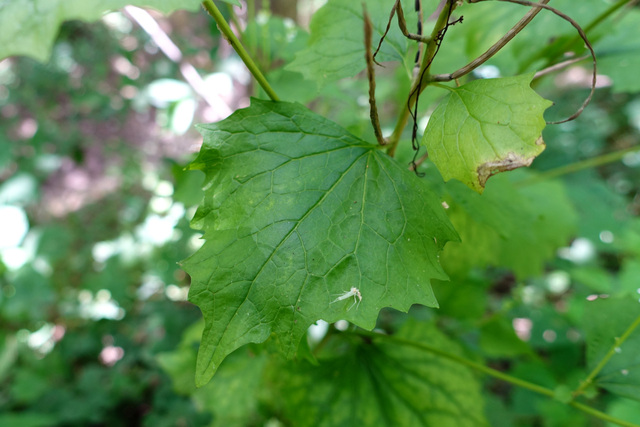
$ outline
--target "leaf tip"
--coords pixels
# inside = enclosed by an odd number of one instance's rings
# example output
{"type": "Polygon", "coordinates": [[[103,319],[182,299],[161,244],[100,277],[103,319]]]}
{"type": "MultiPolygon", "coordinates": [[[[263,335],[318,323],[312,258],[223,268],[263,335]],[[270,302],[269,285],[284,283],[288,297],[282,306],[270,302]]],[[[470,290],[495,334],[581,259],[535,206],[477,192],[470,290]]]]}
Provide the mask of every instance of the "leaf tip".
{"type": "MultiPolygon", "coordinates": [[[[204,368],[200,365],[199,361],[197,361],[196,366],[195,383],[197,388],[200,388],[206,385],[210,382],[217,370],[217,366],[212,363],[207,364],[204,368]]],[[[200,358],[200,351],[197,357],[200,358]]]]}
{"type": "Polygon", "coordinates": [[[203,387],[208,384],[212,377],[212,375],[200,375],[196,374],[195,381],[196,387],[199,388],[203,387]]]}

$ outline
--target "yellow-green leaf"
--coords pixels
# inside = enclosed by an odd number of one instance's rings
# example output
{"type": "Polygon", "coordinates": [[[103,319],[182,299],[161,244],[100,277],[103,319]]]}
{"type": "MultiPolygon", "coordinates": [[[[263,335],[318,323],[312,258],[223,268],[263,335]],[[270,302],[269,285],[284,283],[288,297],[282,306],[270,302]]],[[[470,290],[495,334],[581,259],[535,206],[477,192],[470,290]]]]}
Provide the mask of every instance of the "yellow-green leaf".
{"type": "Polygon", "coordinates": [[[529,85],[533,74],[497,79],[476,80],[459,87],[450,89],[451,93],[444,98],[431,116],[422,141],[426,145],[430,157],[446,181],[455,178],[481,194],[487,179],[494,174],[530,165],[534,158],[544,150],[545,146],[541,136],[542,130],[545,126],[543,111],[550,106],[551,102],[540,97],[529,85]]]}

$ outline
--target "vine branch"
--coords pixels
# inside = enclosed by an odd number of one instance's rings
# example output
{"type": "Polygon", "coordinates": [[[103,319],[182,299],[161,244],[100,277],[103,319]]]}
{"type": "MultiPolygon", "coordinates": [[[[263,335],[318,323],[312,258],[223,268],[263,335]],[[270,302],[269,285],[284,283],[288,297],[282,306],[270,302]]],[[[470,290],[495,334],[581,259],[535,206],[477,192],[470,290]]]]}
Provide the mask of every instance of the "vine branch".
{"type": "MultiPolygon", "coordinates": [[[[603,22],[620,8],[626,5],[630,6],[638,0],[619,0],[613,4],[590,22],[590,23],[583,28],[586,35],[603,22]]],[[[558,51],[563,52],[567,51],[575,43],[581,38],[577,35],[559,46],[558,51]]],[[[521,70],[532,64],[532,59],[521,63],[521,70]]],[[[548,63],[552,63],[557,57],[548,58],[548,63]]]]}
{"type": "MultiPolygon", "coordinates": [[[[542,0],[538,3],[527,0],[497,0],[505,2],[528,6],[539,10],[544,9],[548,10],[571,24],[576,30],[584,42],[593,59],[591,91],[588,96],[574,114],[564,120],[546,122],[549,124],[561,124],[573,120],[578,117],[590,102],[594,94],[596,88],[597,70],[597,60],[594,50],[581,26],[569,16],[558,10],[546,4],[549,0],[542,0]]],[[[505,46],[508,42],[529,23],[522,24],[531,13],[529,21],[535,16],[536,11],[532,10],[502,38],[486,52],[464,67],[454,73],[435,76],[431,77],[436,81],[449,81],[466,74],[479,66],[505,46]]],[[[467,0],[471,3],[477,3],[488,0],[467,0]]]]}
{"type": "Polygon", "coordinates": [[[265,91],[271,100],[275,101],[279,101],[279,98],[269,84],[266,79],[245,49],[242,44],[235,35],[219,10],[215,5],[212,0],[205,0],[201,3],[203,7],[213,18],[223,34],[247,67],[256,80],[265,91]]]}
{"type": "MultiPolygon", "coordinates": [[[[397,337],[363,330],[359,330],[353,333],[347,332],[344,333],[358,335],[370,338],[376,338],[415,348],[423,351],[428,352],[452,361],[486,374],[498,379],[548,397],[554,398],[555,394],[553,390],[512,376],[459,356],[428,345],[397,337]]],[[[571,401],[568,405],[605,421],[613,423],[623,427],[639,427],[638,425],[630,422],[613,417],[605,413],[579,402],[571,401]]],[[[640,323],[640,316],[635,323],[640,323]]]]}
{"type": "Polygon", "coordinates": [[[573,393],[574,398],[582,394],[587,387],[592,383],[595,378],[614,355],[618,347],[620,347],[639,325],[640,327],[640,315],[635,320],[619,338],[616,338],[614,343],[605,356],[600,361],[598,364],[591,372],[588,376],[573,393]]]}
{"type": "Polygon", "coordinates": [[[623,158],[626,154],[640,150],[640,145],[634,145],[634,146],[621,150],[605,154],[548,170],[530,178],[519,181],[516,185],[517,187],[521,187],[534,184],[586,169],[600,166],[617,161],[623,158]]]}
{"type": "MultiPolygon", "coordinates": [[[[400,0],[396,0],[390,14],[388,22],[385,30],[373,55],[374,61],[376,64],[381,65],[375,61],[375,57],[379,51],[385,38],[389,31],[395,14],[397,13],[397,19],[399,27],[404,36],[412,40],[424,43],[428,43],[431,39],[430,37],[422,35],[420,30],[417,34],[410,33],[407,28],[403,10],[400,0]]],[[[419,18],[418,24],[418,28],[421,29],[422,22],[419,18]]]]}
{"type": "Polygon", "coordinates": [[[583,55],[583,56],[570,59],[550,66],[546,68],[535,73],[534,79],[537,79],[546,75],[560,70],[574,64],[582,61],[585,59],[589,58],[589,55],[583,55]]]}
{"type": "MultiPolygon", "coordinates": [[[[563,120],[547,122],[547,124],[561,124],[573,120],[578,117],[590,102],[594,94],[596,88],[597,74],[597,62],[596,55],[591,44],[582,28],[574,19],[557,9],[542,3],[535,3],[528,0],[497,0],[526,6],[537,7],[548,10],[571,24],[576,30],[584,42],[591,55],[593,60],[591,89],[589,95],[575,113],[563,120]]],[[[472,2],[488,1],[486,0],[468,0],[472,2]]]]}
{"type": "MultiPolygon", "coordinates": [[[[492,57],[499,51],[530,23],[537,14],[541,11],[541,7],[532,7],[532,9],[517,23],[499,40],[486,51],[478,57],[460,69],[449,74],[441,74],[432,76],[430,80],[440,82],[454,80],[468,74],[488,60],[492,57]]],[[[546,4],[551,0],[541,0],[539,4],[546,4]]],[[[470,1],[470,3],[474,3],[477,1],[470,1]]]]}
{"type": "Polygon", "coordinates": [[[388,144],[382,134],[375,96],[375,91],[376,85],[375,80],[374,57],[371,51],[372,31],[373,33],[372,25],[364,3],[363,4],[364,36],[366,65],[369,89],[370,118],[374,129],[374,133],[379,144],[382,146],[388,144]]]}
{"type": "MultiPolygon", "coordinates": [[[[417,103],[420,93],[425,89],[428,84],[423,84],[424,77],[428,74],[429,69],[437,53],[443,37],[446,30],[450,24],[449,20],[451,13],[455,7],[456,0],[446,0],[445,4],[440,13],[428,41],[426,50],[422,59],[421,65],[416,76],[413,80],[406,104],[407,108],[403,108],[392,134],[388,139],[390,147],[387,154],[394,156],[400,138],[410,116],[414,115],[412,110],[417,103]]],[[[414,122],[414,133],[416,128],[414,122]]]]}

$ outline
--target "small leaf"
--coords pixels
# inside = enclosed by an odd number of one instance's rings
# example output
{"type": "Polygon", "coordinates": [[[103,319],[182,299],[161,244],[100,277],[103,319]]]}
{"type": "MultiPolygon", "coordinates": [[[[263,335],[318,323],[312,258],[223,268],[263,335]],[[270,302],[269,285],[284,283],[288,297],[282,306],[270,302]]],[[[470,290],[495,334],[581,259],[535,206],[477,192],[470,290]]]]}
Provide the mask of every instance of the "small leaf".
{"type": "Polygon", "coordinates": [[[613,347],[614,351],[612,356],[597,376],[595,382],[598,386],[606,389],[611,392],[640,401],[640,327],[636,327],[623,343],[618,340],[631,325],[638,321],[640,314],[640,302],[634,298],[607,298],[588,302],[585,311],[584,323],[587,343],[587,364],[590,370],[598,365],[613,347]]]}
{"type": "Polygon", "coordinates": [[[105,12],[119,9],[127,5],[132,5],[154,8],[166,14],[177,9],[198,10],[200,0],[11,0],[0,3],[0,59],[15,55],[26,55],[43,62],[48,60],[59,27],[64,21],[73,20],[95,21],[101,17],[105,12]]]}
{"type": "MultiPolygon", "coordinates": [[[[284,401],[284,412],[292,425],[321,427],[344,426],[418,426],[479,427],[487,425],[484,415],[484,403],[480,385],[469,368],[423,350],[375,339],[371,342],[361,342],[355,345],[349,353],[322,362],[318,368],[306,363],[295,364],[286,370],[278,370],[274,380],[281,390],[279,394],[284,401]]],[[[445,336],[433,325],[409,320],[398,334],[402,338],[418,343],[426,343],[430,346],[457,355],[461,354],[459,346],[445,336]]]]}
{"type": "Polygon", "coordinates": [[[380,309],[388,306],[407,312],[412,304],[437,305],[428,279],[446,277],[438,261],[438,255],[446,242],[458,238],[437,198],[430,193],[424,181],[378,150],[378,146],[359,140],[334,123],[315,114],[298,104],[253,101],[251,107],[238,111],[222,122],[199,127],[205,138],[202,151],[191,167],[205,171],[205,197],[193,221],[193,226],[204,230],[205,245],[184,264],[185,269],[193,277],[189,299],[202,309],[206,324],[198,358],[197,381],[200,385],[208,381],[227,354],[248,342],[263,342],[272,334],[285,355],[293,357],[308,326],[320,319],[330,322],[345,319],[369,330],[374,327],[380,309]],[[358,288],[363,301],[351,309],[353,298],[336,301],[336,297],[353,288],[358,288]]]}
{"type": "Polygon", "coordinates": [[[534,158],[544,150],[545,146],[540,133],[545,126],[543,111],[552,103],[542,98],[528,86],[534,74],[518,76],[498,79],[476,80],[457,88],[450,89],[451,93],[444,98],[431,116],[422,141],[427,147],[430,157],[446,181],[455,178],[481,194],[484,189],[487,179],[494,174],[530,165],[534,158]]]}

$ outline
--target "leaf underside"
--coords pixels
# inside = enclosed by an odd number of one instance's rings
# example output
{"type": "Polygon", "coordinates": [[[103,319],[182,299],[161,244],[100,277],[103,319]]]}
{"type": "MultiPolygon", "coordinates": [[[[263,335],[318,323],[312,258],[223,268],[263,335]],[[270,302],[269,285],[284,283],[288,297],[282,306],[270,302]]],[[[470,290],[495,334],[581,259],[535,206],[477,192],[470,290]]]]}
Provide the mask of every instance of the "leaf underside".
{"type": "Polygon", "coordinates": [[[487,179],[494,174],[530,165],[534,158],[544,150],[545,146],[541,136],[545,123],[542,112],[552,104],[541,97],[529,87],[533,74],[496,79],[476,80],[457,88],[451,88],[451,93],[443,99],[431,116],[423,137],[423,142],[427,147],[430,157],[446,181],[455,178],[481,194],[487,179]]]}
{"type": "Polygon", "coordinates": [[[193,277],[189,299],[200,307],[206,321],[197,364],[197,384],[208,382],[226,355],[246,343],[265,341],[271,334],[285,355],[292,358],[306,329],[320,318],[330,322],[345,319],[366,329],[374,328],[379,309],[387,306],[406,311],[415,303],[437,306],[430,284],[430,278],[447,278],[437,260],[445,243],[458,238],[438,200],[414,174],[378,150],[376,146],[358,139],[334,123],[315,114],[299,104],[265,102],[253,99],[251,106],[216,124],[200,126],[205,141],[201,152],[191,167],[205,171],[205,197],[191,225],[204,231],[205,245],[184,263],[184,268],[193,277]],[[355,298],[335,299],[353,287],[359,288],[363,300],[350,310],[355,298]]]}

